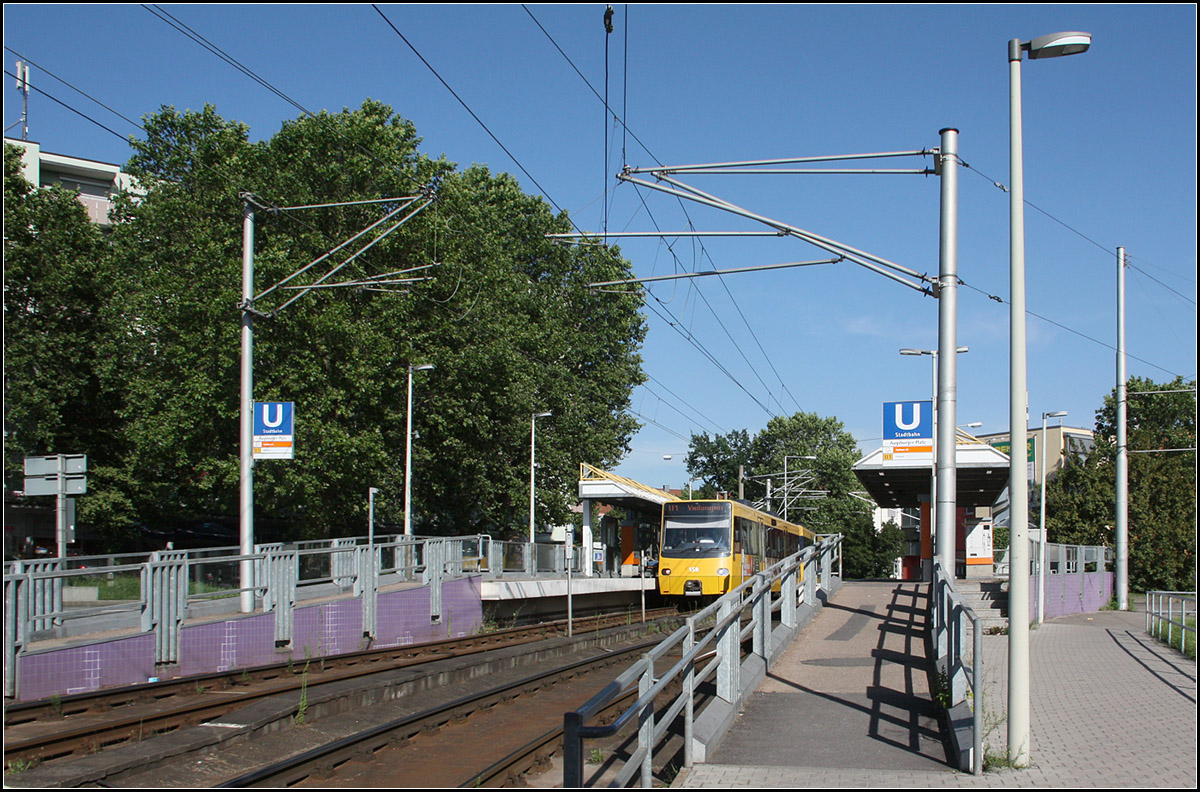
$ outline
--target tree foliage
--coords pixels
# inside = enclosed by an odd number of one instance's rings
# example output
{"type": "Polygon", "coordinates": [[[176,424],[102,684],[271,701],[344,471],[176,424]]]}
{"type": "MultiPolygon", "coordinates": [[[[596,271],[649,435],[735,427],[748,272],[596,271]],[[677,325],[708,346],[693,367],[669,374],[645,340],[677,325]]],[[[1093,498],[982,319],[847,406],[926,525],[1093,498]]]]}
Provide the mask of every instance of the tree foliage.
{"type": "MultiPolygon", "coordinates": [[[[113,296],[105,239],[99,228],[91,222],[74,193],[59,186],[36,190],[23,178],[19,148],[6,144],[4,151],[4,356],[5,486],[7,490],[23,490],[23,456],[85,453],[89,455],[89,483],[94,485],[120,475],[111,464],[124,447],[120,421],[121,393],[108,388],[96,355],[110,330],[105,323],[105,307],[113,296]]],[[[127,498],[101,496],[88,501],[80,498],[80,518],[101,517],[102,522],[128,523],[133,517],[127,498]]]]}
{"type": "MultiPolygon", "coordinates": [[[[1128,514],[1129,580],[1132,590],[1192,590],[1195,584],[1196,492],[1196,407],[1195,384],[1179,378],[1164,384],[1136,377],[1127,382],[1128,514]]],[[[1046,484],[1047,528],[1050,542],[1113,546],[1115,542],[1116,391],[1105,397],[1104,406],[1096,413],[1095,446],[1086,459],[1068,454],[1068,465],[1046,484]]]]}
{"type": "MultiPolygon", "coordinates": [[[[638,350],[645,328],[636,303],[610,300],[586,287],[590,282],[628,277],[629,265],[612,248],[556,245],[545,234],[571,229],[541,198],[525,195],[512,177],[423,156],[413,124],[370,99],[359,108],[288,121],[271,139],[252,143],[246,126],[222,119],[212,107],[180,113],[169,107],[149,118],[126,169],[146,191],[120,199],[111,236],[99,255],[107,274],[96,334],[74,352],[91,359],[95,408],[112,416],[114,443],[80,448],[114,469],[111,482],[87,494],[128,504],[118,518],[166,528],[183,520],[235,515],[239,482],[240,305],[242,284],[243,195],[255,195],[254,309],[254,365],[255,401],[293,401],[296,406],[296,459],[255,464],[256,518],[260,526],[278,525],[287,539],[364,533],[368,486],[381,489],[377,510],[383,519],[402,519],[409,364],[434,364],[414,379],[413,512],[417,531],[428,533],[494,532],[522,524],[528,511],[529,425],[533,412],[553,411],[537,428],[539,521],[565,521],[580,460],[608,466],[618,461],[637,426],[626,412],[631,389],[642,380],[638,350]],[[345,261],[328,282],[348,282],[416,268],[429,279],[404,287],[314,289],[283,308],[299,292],[282,287],[262,294],[400,206],[400,201],[284,211],[280,208],[423,195],[437,200],[357,258],[350,255],[379,231],[323,260],[286,285],[310,285],[345,261]]],[[[21,239],[22,254],[40,258],[35,268],[80,288],[74,253],[57,260],[21,239]]],[[[72,347],[79,338],[51,330],[55,342],[72,347]]],[[[27,432],[30,448],[50,442],[27,432]]],[[[6,156],[6,226],[9,218],[6,156]]]]}

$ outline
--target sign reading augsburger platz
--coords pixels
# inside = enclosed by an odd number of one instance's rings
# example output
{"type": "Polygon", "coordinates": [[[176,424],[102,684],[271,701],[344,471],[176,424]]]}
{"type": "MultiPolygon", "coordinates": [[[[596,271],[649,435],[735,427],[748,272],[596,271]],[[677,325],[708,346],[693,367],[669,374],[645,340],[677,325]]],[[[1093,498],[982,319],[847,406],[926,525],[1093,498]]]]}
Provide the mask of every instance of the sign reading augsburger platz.
{"type": "Polygon", "coordinates": [[[916,466],[933,464],[933,406],[931,401],[911,401],[903,402],[883,403],[883,465],[888,466],[916,466]]]}

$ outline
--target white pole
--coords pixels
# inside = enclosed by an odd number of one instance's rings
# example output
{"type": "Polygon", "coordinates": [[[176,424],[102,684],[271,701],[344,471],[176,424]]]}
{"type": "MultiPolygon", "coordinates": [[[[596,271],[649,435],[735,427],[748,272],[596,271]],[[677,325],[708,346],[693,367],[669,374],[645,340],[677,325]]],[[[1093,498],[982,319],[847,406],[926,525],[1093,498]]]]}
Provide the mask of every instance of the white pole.
{"type": "Polygon", "coordinates": [[[1128,460],[1127,437],[1127,385],[1125,343],[1125,247],[1118,247],[1118,316],[1116,373],[1117,443],[1116,470],[1116,512],[1115,516],[1116,586],[1118,609],[1123,611],[1129,609],[1128,594],[1128,460]]]}
{"type": "Polygon", "coordinates": [[[405,469],[404,536],[412,536],[411,484],[412,480],[412,442],[413,430],[412,426],[413,414],[412,402],[413,398],[413,371],[421,371],[430,370],[435,367],[431,364],[414,365],[410,363],[408,367],[407,402],[406,460],[405,469]]]}
{"type": "Polygon", "coordinates": [[[407,398],[406,446],[404,520],[403,532],[406,537],[412,535],[412,529],[411,518],[412,514],[411,501],[412,457],[412,407],[413,385],[413,367],[411,362],[408,367],[407,398]]]}
{"type": "MultiPolygon", "coordinates": [[[[254,206],[248,196],[244,196],[243,225],[243,282],[241,316],[241,347],[240,480],[239,522],[240,526],[240,555],[252,555],[254,544],[253,482],[253,315],[250,309],[253,297],[254,206]]],[[[239,562],[240,611],[249,614],[254,609],[253,564],[249,559],[239,562]]]]}
{"type": "Polygon", "coordinates": [[[536,414],[531,414],[531,421],[530,488],[529,513],[529,542],[531,546],[535,543],[535,465],[536,443],[536,414]]]}
{"type": "MultiPolygon", "coordinates": [[[[373,550],[374,540],[374,497],[378,490],[377,488],[371,487],[368,490],[369,506],[369,519],[368,542],[369,547],[373,550]]],[[[373,562],[373,551],[372,553],[372,564],[373,562]]]]}
{"type": "Polygon", "coordinates": [[[1043,36],[1023,44],[1018,38],[1008,41],[1010,88],[1010,409],[1011,454],[1010,459],[1010,533],[1008,758],[1017,767],[1027,766],[1030,761],[1029,591],[1028,481],[1026,470],[1027,423],[1028,419],[1026,362],[1024,208],[1021,96],[1021,62],[1024,50],[1029,50],[1031,59],[1063,56],[1085,52],[1090,45],[1090,33],[1068,32],[1043,36]]]}
{"type": "Polygon", "coordinates": [[[952,581],[956,573],[957,496],[956,437],[957,415],[957,240],[958,130],[951,128],[941,129],[941,151],[940,155],[941,193],[939,291],[939,355],[934,362],[938,370],[936,396],[937,405],[936,444],[936,510],[937,551],[946,574],[952,581]]]}
{"type": "Polygon", "coordinates": [[[1008,758],[1019,768],[1030,762],[1029,589],[1030,560],[1029,555],[1027,474],[1026,470],[1027,412],[1023,166],[1021,98],[1021,68],[1022,48],[1019,38],[1009,41],[1010,107],[1010,454],[1010,500],[1009,676],[1008,695],[1008,758]]]}
{"type": "Polygon", "coordinates": [[[530,488],[529,513],[529,542],[531,546],[531,553],[534,551],[532,546],[535,542],[535,464],[536,442],[536,418],[550,416],[552,412],[532,413],[531,420],[530,488]]]}

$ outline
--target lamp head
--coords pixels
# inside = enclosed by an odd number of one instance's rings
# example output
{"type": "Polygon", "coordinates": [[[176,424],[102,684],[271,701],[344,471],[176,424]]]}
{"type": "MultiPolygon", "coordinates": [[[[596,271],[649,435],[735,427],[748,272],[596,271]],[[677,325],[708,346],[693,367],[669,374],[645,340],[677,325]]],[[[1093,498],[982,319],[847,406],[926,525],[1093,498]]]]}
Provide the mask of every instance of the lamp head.
{"type": "Polygon", "coordinates": [[[1058,57],[1082,53],[1087,51],[1091,42],[1091,33],[1073,31],[1055,33],[1039,37],[1022,44],[1022,48],[1028,51],[1030,59],[1058,57]]]}

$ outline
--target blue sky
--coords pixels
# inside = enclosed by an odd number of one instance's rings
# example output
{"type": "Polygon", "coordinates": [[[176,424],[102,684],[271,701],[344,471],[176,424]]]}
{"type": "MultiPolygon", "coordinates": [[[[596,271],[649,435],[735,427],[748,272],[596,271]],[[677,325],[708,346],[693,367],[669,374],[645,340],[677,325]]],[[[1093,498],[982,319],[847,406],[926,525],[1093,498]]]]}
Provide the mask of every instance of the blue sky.
{"type": "MultiPolygon", "coordinates": [[[[915,150],[937,147],[942,127],[960,131],[959,242],[959,328],[958,423],[982,422],[980,433],[1008,431],[1009,308],[1009,280],[1008,195],[993,183],[1008,184],[1008,41],[1068,30],[1090,31],[1094,44],[1083,56],[1023,63],[1027,297],[1029,410],[1035,425],[1043,411],[1069,410],[1065,424],[1088,427],[1115,381],[1116,247],[1126,247],[1128,374],[1160,381],[1196,375],[1196,13],[1194,5],[764,5],[615,5],[613,34],[604,34],[604,5],[385,5],[372,5],[162,5],[170,14],[309,111],[353,109],[369,96],[415,122],[425,154],[513,173],[529,193],[542,194],[586,231],[641,230],[749,231],[761,227],[725,213],[617,182],[622,167],[915,150]],[[598,92],[628,127],[628,134],[606,117],[598,92]]],[[[656,284],[643,356],[650,381],[634,393],[633,408],[645,425],[618,471],[653,485],[687,486],[683,458],[692,432],[759,431],[771,416],[801,410],[839,418],[866,452],[880,444],[883,402],[930,398],[931,359],[899,356],[899,348],[937,346],[937,302],[851,263],[656,284]]],[[[164,105],[195,109],[211,102],[222,116],[249,124],[252,139],[268,138],[300,111],[139,5],[5,5],[5,135],[19,135],[20,98],[11,75],[16,60],[30,61],[32,84],[110,131],[34,91],[29,102],[29,136],[46,150],[123,164],[134,127],[95,102],[136,121],[164,105]]],[[[740,206],[931,274],[938,269],[939,181],[934,176],[693,176],[691,183],[740,206]]],[[[817,259],[826,253],[793,239],[621,240],[639,277],[817,259]]],[[[918,158],[886,167],[923,168],[930,160],[918,158]]]]}

